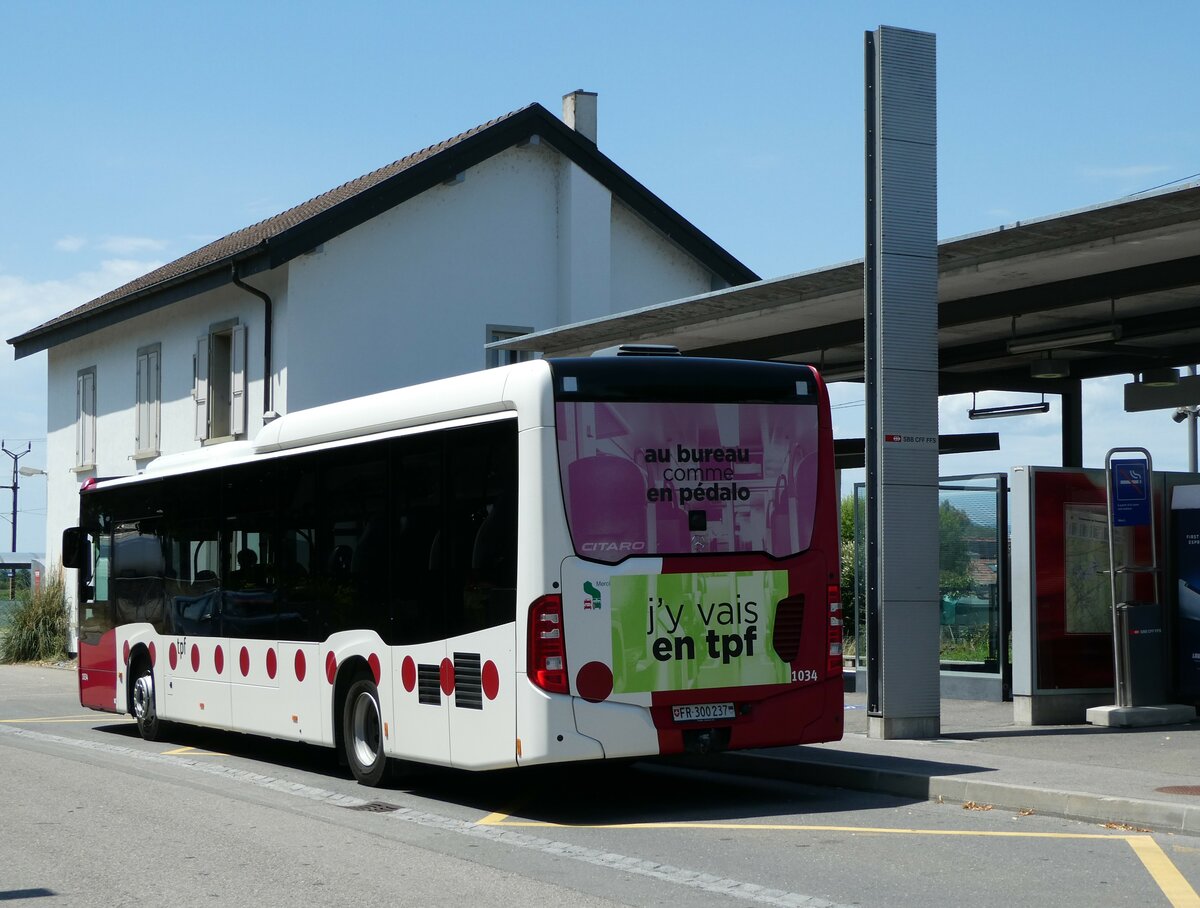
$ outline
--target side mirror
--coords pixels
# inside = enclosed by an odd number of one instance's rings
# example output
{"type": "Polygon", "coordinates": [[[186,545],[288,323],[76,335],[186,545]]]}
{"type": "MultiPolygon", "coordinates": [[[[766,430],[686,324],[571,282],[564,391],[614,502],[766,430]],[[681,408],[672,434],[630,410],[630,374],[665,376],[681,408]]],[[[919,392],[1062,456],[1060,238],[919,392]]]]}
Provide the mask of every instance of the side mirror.
{"type": "Polygon", "coordinates": [[[86,584],[91,578],[91,572],[92,564],[90,556],[88,535],[79,527],[71,527],[64,530],[62,536],[61,558],[63,566],[67,568],[78,569],[81,573],[81,581],[86,584]]]}
{"type": "Polygon", "coordinates": [[[85,536],[80,527],[69,527],[62,532],[61,559],[64,568],[78,569],[83,558],[82,548],[85,536]]]}

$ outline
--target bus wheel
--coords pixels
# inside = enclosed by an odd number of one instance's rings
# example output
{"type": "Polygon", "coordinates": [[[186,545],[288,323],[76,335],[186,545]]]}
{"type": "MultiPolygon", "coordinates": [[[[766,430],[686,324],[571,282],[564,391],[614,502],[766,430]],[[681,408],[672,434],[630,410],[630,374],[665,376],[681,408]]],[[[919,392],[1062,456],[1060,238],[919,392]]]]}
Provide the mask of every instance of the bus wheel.
{"type": "Polygon", "coordinates": [[[140,663],[132,691],[132,711],[137,722],[139,732],[145,740],[154,741],[159,740],[164,730],[164,723],[160,721],[157,714],[153,671],[149,662],[143,659],[140,663]]]}
{"type": "Polygon", "coordinates": [[[353,775],[361,785],[376,786],[383,780],[387,769],[387,758],[384,753],[381,715],[376,685],[370,679],[359,679],[352,684],[346,696],[343,714],[343,737],[345,754],[353,775]]]}

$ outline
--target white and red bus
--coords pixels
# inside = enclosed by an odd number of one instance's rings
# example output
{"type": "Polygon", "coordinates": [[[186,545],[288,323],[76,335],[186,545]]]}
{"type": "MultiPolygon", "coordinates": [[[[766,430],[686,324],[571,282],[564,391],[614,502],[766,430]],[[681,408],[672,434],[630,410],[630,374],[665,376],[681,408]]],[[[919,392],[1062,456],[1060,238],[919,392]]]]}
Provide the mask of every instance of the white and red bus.
{"type": "Polygon", "coordinates": [[[829,741],[842,735],[843,703],[837,514],[829,404],[824,384],[810,367],[651,354],[532,361],[292,413],[267,424],[255,438],[164,458],[136,476],[87,482],[81,493],[81,525],[64,533],[64,564],[78,568],[79,686],[83,706],[135,716],[142,736],[155,740],[170,722],[205,726],[336,747],[360,782],[377,784],[392,757],[470,769],[829,741]]]}

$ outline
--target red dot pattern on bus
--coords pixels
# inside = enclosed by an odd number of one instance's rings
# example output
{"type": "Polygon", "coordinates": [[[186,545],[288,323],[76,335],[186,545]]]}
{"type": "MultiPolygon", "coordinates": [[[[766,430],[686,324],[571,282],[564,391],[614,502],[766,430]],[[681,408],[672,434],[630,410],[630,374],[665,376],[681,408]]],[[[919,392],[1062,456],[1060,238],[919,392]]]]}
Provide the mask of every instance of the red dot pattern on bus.
{"type": "Polygon", "coordinates": [[[576,688],[580,696],[590,702],[601,702],[607,699],[612,693],[614,680],[611,668],[603,662],[592,661],[582,667],[576,677],[576,688]]]}
{"type": "MultiPolygon", "coordinates": [[[[605,699],[611,694],[613,681],[610,668],[602,663],[594,662],[584,666],[575,680],[581,695],[595,703],[605,699]]],[[[481,676],[482,691],[488,700],[494,700],[498,696],[500,684],[499,669],[491,659],[482,665],[481,676]]],[[[454,664],[449,658],[444,658],[439,665],[439,679],[441,690],[445,696],[453,695],[456,683],[454,664]]],[[[412,693],[417,687],[417,666],[412,656],[405,656],[401,665],[401,682],[406,692],[412,693]]],[[[294,659],[294,669],[297,680],[303,682],[307,673],[306,657],[302,650],[297,650],[294,659]]],[[[325,659],[325,675],[330,684],[335,683],[338,665],[336,655],[330,651],[325,659]]],[[[251,666],[251,656],[247,647],[243,646],[239,649],[238,666],[242,677],[248,677],[251,666]]],[[[268,648],[265,657],[266,669],[269,679],[274,679],[279,668],[275,648],[268,648]]],[[[367,661],[375,682],[379,685],[382,674],[381,661],[377,654],[371,652],[367,661]]],[[[225,658],[222,646],[216,645],[214,653],[214,668],[217,675],[224,673],[225,658]]],[[[193,643],[189,655],[193,672],[199,672],[201,661],[200,647],[193,643]]],[[[172,671],[178,667],[178,650],[172,644],[167,650],[172,671]]],[[[149,645],[149,654],[152,667],[157,663],[157,649],[152,641],[149,645]]],[[[124,646],[125,661],[129,659],[130,645],[127,641],[124,646]]]]}
{"type": "Polygon", "coordinates": [[[485,695],[489,700],[494,700],[498,694],[499,684],[499,673],[497,667],[493,661],[489,660],[484,665],[482,671],[482,688],[485,695]]]}

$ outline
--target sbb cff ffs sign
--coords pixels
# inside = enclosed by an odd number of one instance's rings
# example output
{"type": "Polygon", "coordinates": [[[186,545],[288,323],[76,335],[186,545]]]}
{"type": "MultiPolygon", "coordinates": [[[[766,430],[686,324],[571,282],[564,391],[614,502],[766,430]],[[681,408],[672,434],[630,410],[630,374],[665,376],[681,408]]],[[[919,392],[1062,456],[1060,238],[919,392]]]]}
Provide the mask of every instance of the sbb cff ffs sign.
{"type": "Polygon", "coordinates": [[[1112,517],[1113,526],[1142,526],[1150,524],[1150,498],[1149,471],[1147,461],[1140,460],[1115,460],[1111,462],[1111,483],[1112,517]]]}

